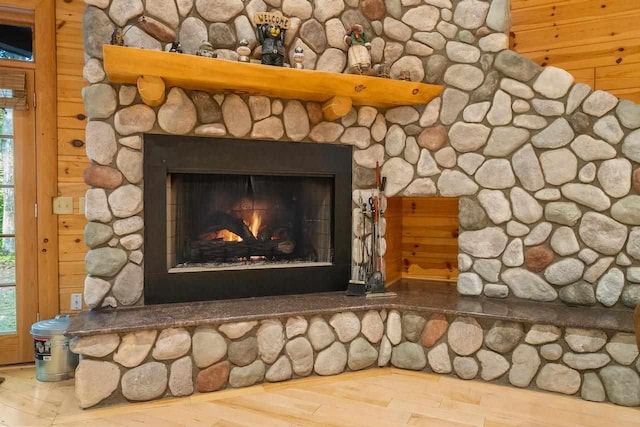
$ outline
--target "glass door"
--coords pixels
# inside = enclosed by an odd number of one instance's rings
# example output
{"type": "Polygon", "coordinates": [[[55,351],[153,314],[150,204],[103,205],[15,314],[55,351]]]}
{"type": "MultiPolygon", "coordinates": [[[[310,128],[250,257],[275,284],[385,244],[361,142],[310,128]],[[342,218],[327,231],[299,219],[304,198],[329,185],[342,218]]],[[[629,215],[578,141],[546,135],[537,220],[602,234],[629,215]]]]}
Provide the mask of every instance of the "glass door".
{"type": "MultiPolygon", "coordinates": [[[[35,124],[34,111],[30,94],[27,111],[20,111],[9,108],[0,108],[0,364],[20,363],[33,360],[32,341],[29,332],[31,324],[36,321],[38,297],[37,288],[36,203],[35,124]]],[[[33,94],[33,71],[26,71],[28,93],[33,94]]],[[[5,69],[0,67],[0,73],[5,69]]]]}
{"type": "Polygon", "coordinates": [[[15,190],[14,149],[13,110],[0,108],[0,334],[9,334],[17,332],[15,256],[15,190]]]}

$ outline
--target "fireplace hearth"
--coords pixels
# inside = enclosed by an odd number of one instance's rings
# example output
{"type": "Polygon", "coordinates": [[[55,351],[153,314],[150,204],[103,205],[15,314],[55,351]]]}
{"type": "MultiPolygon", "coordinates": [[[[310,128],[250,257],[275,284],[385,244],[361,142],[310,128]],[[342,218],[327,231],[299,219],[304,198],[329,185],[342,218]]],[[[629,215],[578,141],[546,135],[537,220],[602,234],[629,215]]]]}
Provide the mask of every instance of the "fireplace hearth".
{"type": "Polygon", "coordinates": [[[145,249],[145,302],[154,304],[344,290],[350,276],[351,260],[351,147],[298,143],[167,136],[145,134],[145,249]]]}

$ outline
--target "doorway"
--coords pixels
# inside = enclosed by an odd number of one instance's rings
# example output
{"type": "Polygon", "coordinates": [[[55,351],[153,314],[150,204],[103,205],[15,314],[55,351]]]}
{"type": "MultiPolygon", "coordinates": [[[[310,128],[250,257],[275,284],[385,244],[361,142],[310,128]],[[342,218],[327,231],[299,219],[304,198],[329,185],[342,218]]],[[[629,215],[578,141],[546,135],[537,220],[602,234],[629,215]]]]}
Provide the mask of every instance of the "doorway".
{"type": "Polygon", "coordinates": [[[0,134],[0,290],[0,314],[4,320],[0,321],[0,365],[34,361],[30,326],[40,318],[49,319],[59,313],[58,282],[58,231],[57,217],[51,210],[52,199],[58,195],[57,180],[56,105],[56,17],[54,1],[19,0],[0,0],[0,107],[2,111],[2,122],[0,134]]]}

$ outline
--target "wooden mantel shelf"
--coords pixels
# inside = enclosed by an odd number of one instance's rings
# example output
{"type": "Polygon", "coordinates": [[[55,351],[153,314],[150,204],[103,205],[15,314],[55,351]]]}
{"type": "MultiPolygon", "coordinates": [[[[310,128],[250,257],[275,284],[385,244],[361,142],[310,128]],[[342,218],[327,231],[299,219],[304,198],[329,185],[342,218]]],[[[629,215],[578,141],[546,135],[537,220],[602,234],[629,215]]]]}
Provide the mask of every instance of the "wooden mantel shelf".
{"type": "MultiPolygon", "coordinates": [[[[415,82],[385,79],[376,77],[269,66],[159,51],[108,45],[103,45],[104,69],[110,81],[116,83],[137,84],[140,89],[140,77],[145,78],[147,84],[152,83],[149,91],[158,93],[160,85],[164,97],[164,85],[194,90],[225,91],[290,99],[323,102],[326,119],[332,120],[348,113],[352,105],[366,105],[383,108],[407,105],[425,104],[441,94],[444,87],[415,82]]],[[[151,95],[150,105],[158,105],[163,100],[151,95]]]]}

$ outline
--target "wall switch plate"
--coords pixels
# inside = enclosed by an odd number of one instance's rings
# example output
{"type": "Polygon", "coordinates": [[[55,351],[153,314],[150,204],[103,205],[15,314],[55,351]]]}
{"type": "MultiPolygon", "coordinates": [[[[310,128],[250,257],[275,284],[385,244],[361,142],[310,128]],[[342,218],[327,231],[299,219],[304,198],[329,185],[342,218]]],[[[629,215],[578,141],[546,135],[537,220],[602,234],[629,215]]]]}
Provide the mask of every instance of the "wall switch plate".
{"type": "Polygon", "coordinates": [[[71,301],[70,306],[71,310],[82,310],[82,294],[80,293],[72,293],[71,296],[71,301]]]}
{"type": "Polygon", "coordinates": [[[73,214],[73,197],[55,197],[53,200],[53,214],[73,214]]]}
{"type": "Polygon", "coordinates": [[[84,215],[85,213],[85,197],[79,197],[79,212],[77,212],[81,215],[84,215]]]}

